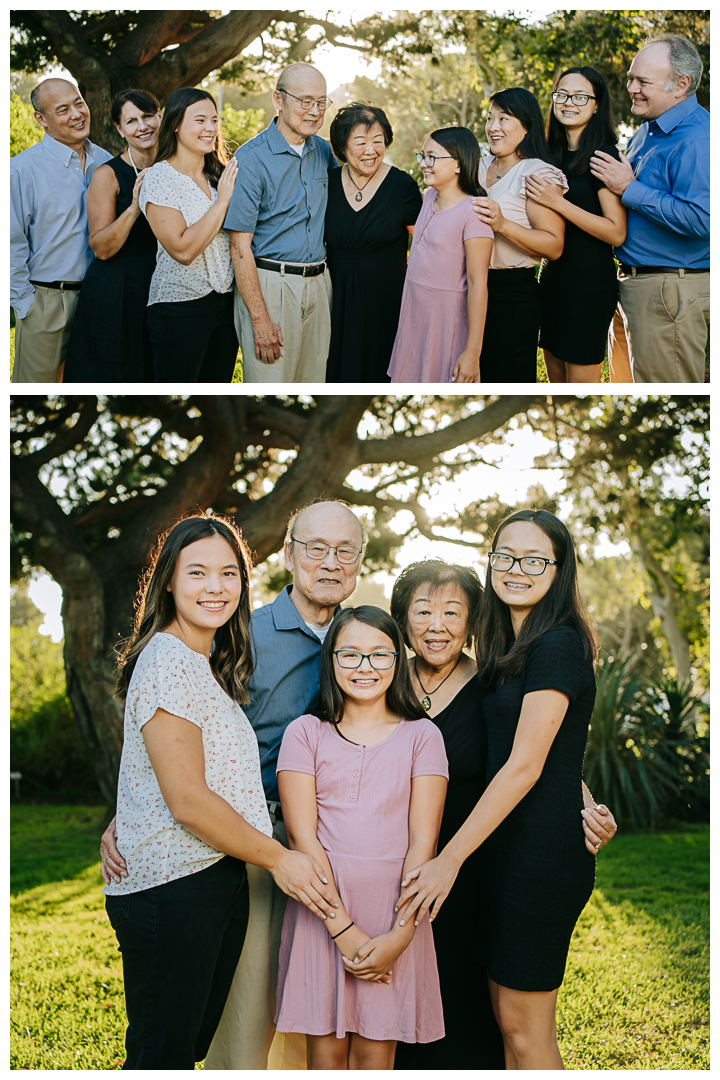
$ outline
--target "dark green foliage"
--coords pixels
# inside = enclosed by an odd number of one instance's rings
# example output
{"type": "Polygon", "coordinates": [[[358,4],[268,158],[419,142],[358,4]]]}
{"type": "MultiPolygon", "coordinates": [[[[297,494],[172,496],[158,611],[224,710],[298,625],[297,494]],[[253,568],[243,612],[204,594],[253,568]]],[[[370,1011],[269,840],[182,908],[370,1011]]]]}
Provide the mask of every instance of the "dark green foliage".
{"type": "Polygon", "coordinates": [[[10,745],[11,768],[22,773],[21,793],[22,799],[39,799],[43,801],[74,800],[102,801],[91,759],[83,743],[67,696],[64,692],[45,702],[31,715],[11,728],[10,745]]]}

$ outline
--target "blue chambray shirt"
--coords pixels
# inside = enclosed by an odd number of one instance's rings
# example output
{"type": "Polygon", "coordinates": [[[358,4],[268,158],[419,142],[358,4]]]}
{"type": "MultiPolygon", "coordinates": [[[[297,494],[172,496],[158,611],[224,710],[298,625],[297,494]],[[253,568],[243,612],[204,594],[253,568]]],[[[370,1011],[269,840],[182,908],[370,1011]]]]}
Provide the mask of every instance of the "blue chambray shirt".
{"type": "Polygon", "coordinates": [[[696,95],[691,95],[656,119],[644,122],[630,141],[626,154],[637,176],[625,190],[621,200],[628,210],[626,241],[614,252],[620,262],[636,266],[660,265],[693,268],[709,268],[710,205],[710,114],[698,104],[696,95]]]}
{"type": "Polygon", "coordinates": [[[251,619],[256,667],[248,687],[251,702],[243,709],[257,735],[263,784],[268,801],[279,801],[276,768],[280,746],[285,729],[292,720],[312,710],[319,692],[321,642],[305,623],[290,597],[291,586],[287,586],[272,603],[252,612],[251,619]]]}
{"type": "Polygon", "coordinates": [[[10,191],[11,213],[10,244],[11,272],[11,304],[20,320],[31,311],[35,292],[30,279],[49,282],[61,280],[81,282],[94,256],[90,247],[85,201],[87,188],[95,169],[113,158],[109,152],[85,139],[84,146],[86,160],[84,173],[77,152],[46,134],[41,141],[10,159],[10,191]]]}
{"type": "Polygon", "coordinates": [[[251,246],[254,256],[297,263],[321,262],[325,258],[324,227],[328,186],[328,170],[338,166],[329,143],[315,134],[306,138],[302,157],[293,151],[278,129],[275,118],[268,127],[237,150],[238,176],[224,224],[225,229],[254,234],[251,246]]]}

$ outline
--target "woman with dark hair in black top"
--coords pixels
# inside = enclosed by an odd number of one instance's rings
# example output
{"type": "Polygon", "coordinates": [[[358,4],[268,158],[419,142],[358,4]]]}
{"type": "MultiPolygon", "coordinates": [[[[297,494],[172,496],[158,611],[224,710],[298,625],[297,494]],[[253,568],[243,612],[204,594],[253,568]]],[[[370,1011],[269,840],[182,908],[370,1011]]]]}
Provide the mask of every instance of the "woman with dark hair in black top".
{"type": "Polygon", "coordinates": [[[63,382],[102,381],[122,382],[152,381],[152,356],[147,324],[147,306],[150,284],[156,261],[157,242],[139,206],[139,195],[144,176],[155,160],[162,114],[158,100],[148,91],[129,89],[119,93],[111,105],[111,116],[119,134],[127,143],[126,150],[94,172],[87,194],[89,242],[95,256],[83,281],[68,347],[63,382]]]}
{"type": "Polygon", "coordinates": [[[599,382],[608,331],[617,304],[618,290],[613,248],[623,243],[626,232],[626,212],[620,199],[591,174],[589,161],[598,149],[618,159],[617,136],[612,117],[608,86],[600,73],[590,67],[574,67],[563,72],[556,82],[547,119],[548,142],[569,183],[569,190],[563,198],[557,187],[533,176],[527,179],[527,193],[532,203],[557,211],[566,220],[565,243],[561,257],[553,262],[543,261],[540,278],[542,313],[540,341],[550,382],[599,382]]]}

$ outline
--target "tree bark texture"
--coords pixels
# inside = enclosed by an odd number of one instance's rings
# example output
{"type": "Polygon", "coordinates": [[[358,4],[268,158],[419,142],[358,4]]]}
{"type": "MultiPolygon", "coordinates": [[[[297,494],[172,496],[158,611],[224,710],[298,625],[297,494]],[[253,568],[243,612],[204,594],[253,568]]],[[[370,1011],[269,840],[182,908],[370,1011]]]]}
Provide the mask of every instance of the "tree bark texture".
{"type": "Polygon", "coordinates": [[[40,469],[85,444],[99,414],[97,400],[90,397],[70,397],[40,449],[11,457],[11,509],[14,528],[31,536],[32,562],[47,569],[63,590],[64,650],[68,695],[96,769],[99,785],[109,805],[115,798],[123,735],[123,706],[114,698],[116,646],[132,630],[134,601],[140,577],[159,535],[186,512],[210,508],[226,497],[237,459],[259,443],[296,451],[296,455],[266,496],[244,500],[235,517],[258,563],[280,549],[289,515],[316,498],[353,498],[368,505],[382,505],[382,499],[355,492],[345,484],[349,472],[365,463],[402,463],[426,471],[441,453],[488,436],[541,400],[544,396],[503,396],[472,415],[429,434],[362,439],[357,426],[373,400],[372,395],[322,396],[315,398],[315,407],[301,415],[260,399],[213,396],[191,398],[200,418],[187,419],[188,406],[152,397],[150,408],[170,429],[196,440],[191,453],[173,468],[166,485],[155,494],[111,502],[108,493],[76,512],[65,512],[37,474],[40,469]],[[106,526],[118,522],[122,535],[95,552],[83,537],[100,523],[106,526]]]}

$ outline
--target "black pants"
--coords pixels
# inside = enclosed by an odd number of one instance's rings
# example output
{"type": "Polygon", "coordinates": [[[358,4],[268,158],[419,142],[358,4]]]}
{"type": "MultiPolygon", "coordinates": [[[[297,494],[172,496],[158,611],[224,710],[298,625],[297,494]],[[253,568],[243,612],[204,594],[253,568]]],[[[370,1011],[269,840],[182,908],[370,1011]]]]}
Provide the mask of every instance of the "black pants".
{"type": "Polygon", "coordinates": [[[153,376],[155,382],[193,381],[198,382],[231,382],[239,347],[233,312],[233,291],[226,293],[212,292],[195,300],[152,304],[148,310],[148,327],[153,353],[153,376]]]}
{"type": "Polygon", "coordinates": [[[536,383],[538,341],[542,312],[539,286],[536,280],[534,266],[488,271],[488,306],[480,362],[480,382],[536,383]]]}
{"type": "Polygon", "coordinates": [[[245,939],[249,910],[247,878],[244,863],[227,855],[203,871],[126,896],[106,896],[106,908],[122,954],[127,1021],[125,1070],[194,1069],[194,1062],[204,1060],[220,1020],[245,939]]]}

